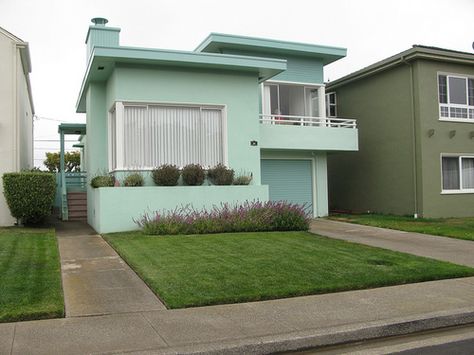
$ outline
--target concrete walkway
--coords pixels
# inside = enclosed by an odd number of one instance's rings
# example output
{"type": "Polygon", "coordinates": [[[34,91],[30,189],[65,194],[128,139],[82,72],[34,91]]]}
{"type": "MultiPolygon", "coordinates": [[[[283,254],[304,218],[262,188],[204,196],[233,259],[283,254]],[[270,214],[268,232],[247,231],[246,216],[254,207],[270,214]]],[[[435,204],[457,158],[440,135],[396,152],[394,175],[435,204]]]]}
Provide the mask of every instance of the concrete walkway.
{"type": "Polygon", "coordinates": [[[329,237],[383,248],[417,255],[447,261],[458,264],[474,267],[474,241],[461,240],[452,238],[429,235],[374,227],[329,220],[323,219],[317,219],[312,222],[310,231],[317,234],[329,237]]]}
{"type": "Polygon", "coordinates": [[[125,313],[143,311],[161,310],[166,308],[156,296],[105,241],[88,226],[80,222],[58,223],[56,230],[59,246],[65,302],[66,317],[99,315],[125,313]]]}

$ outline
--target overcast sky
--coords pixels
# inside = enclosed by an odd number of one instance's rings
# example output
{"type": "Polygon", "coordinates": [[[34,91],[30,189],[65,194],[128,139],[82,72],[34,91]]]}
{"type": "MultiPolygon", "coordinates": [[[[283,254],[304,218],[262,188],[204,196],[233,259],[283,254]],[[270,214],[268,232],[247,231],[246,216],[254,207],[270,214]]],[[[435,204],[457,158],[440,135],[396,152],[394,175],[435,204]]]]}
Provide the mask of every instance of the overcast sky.
{"type": "MultiPolygon", "coordinates": [[[[237,0],[233,1],[217,0],[180,0],[170,1],[154,0],[0,0],[0,26],[11,32],[30,44],[33,71],[31,77],[36,115],[42,118],[35,121],[35,135],[37,140],[57,139],[57,120],[72,122],[85,122],[85,116],[75,113],[75,105],[85,68],[85,38],[91,17],[107,17],[109,25],[121,28],[120,41],[122,45],[183,50],[192,50],[211,32],[217,32],[278,39],[342,47],[348,48],[347,57],[325,67],[325,79],[334,80],[356,70],[409,48],[414,44],[428,45],[469,52],[473,52],[472,45],[474,38],[474,0],[341,0],[279,1],[237,0]]],[[[37,165],[43,157],[46,150],[55,150],[59,146],[53,142],[37,141],[35,155],[37,165]]]]}

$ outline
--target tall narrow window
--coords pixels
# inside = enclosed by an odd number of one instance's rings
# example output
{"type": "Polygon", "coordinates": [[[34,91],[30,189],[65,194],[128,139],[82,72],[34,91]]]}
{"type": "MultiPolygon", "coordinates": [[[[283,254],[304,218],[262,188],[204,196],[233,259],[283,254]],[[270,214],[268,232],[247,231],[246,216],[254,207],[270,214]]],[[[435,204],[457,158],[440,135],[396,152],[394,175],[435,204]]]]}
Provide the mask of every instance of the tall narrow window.
{"type": "MultiPolygon", "coordinates": [[[[165,164],[172,164],[181,167],[192,163],[207,166],[213,166],[219,163],[224,163],[224,129],[222,109],[209,107],[174,106],[154,105],[129,105],[125,104],[123,112],[123,149],[117,149],[115,142],[110,145],[110,150],[111,169],[150,169],[165,164]],[[118,154],[123,154],[123,167],[118,167],[114,162],[118,154]]],[[[111,137],[115,137],[118,128],[112,119],[109,128],[111,137]]]]}
{"type": "Polygon", "coordinates": [[[335,92],[331,92],[326,94],[326,113],[327,117],[336,117],[337,115],[337,107],[336,94],[335,92]]]}
{"type": "Polygon", "coordinates": [[[443,157],[442,160],[443,184],[443,190],[459,190],[460,186],[459,180],[460,182],[459,166],[458,157],[443,157]]]}

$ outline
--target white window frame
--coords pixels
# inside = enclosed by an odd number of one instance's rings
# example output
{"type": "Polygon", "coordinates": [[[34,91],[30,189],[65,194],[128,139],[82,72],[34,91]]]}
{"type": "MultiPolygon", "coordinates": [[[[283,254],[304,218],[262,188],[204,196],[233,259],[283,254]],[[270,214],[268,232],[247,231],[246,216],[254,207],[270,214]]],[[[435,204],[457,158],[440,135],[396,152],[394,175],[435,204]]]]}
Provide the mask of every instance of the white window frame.
{"type": "Polygon", "coordinates": [[[459,194],[474,193],[474,188],[467,189],[462,187],[463,186],[462,169],[462,159],[467,158],[474,159],[474,154],[462,153],[442,153],[440,156],[441,190],[441,194],[459,194]],[[460,189],[451,189],[447,190],[443,189],[443,165],[442,161],[443,157],[458,158],[459,178],[459,183],[460,189]]]}
{"type": "MultiPolygon", "coordinates": [[[[202,109],[212,109],[221,111],[222,125],[222,145],[223,164],[228,167],[228,150],[227,109],[227,105],[220,105],[204,103],[187,103],[165,102],[133,101],[117,101],[113,103],[108,112],[107,136],[108,140],[107,144],[108,150],[108,169],[109,173],[123,171],[151,171],[157,167],[147,167],[133,168],[124,166],[124,112],[126,106],[137,106],[141,107],[146,106],[183,107],[190,107],[202,109]],[[113,160],[114,156],[112,152],[113,148],[113,143],[111,130],[112,124],[111,120],[115,117],[115,125],[116,130],[115,139],[115,157],[116,163],[114,168],[113,160]],[[115,110],[115,116],[112,115],[115,110]]],[[[197,164],[200,162],[194,162],[197,164]]]]}
{"type": "Polygon", "coordinates": [[[326,116],[329,117],[337,117],[337,96],[336,92],[328,92],[330,93],[326,93],[326,116]],[[334,106],[335,111],[335,115],[331,115],[331,111],[330,110],[331,106],[334,106]],[[331,104],[330,99],[331,95],[335,96],[334,97],[334,104],[331,104]]]}
{"type": "MultiPolygon", "coordinates": [[[[294,86],[298,86],[303,87],[304,92],[306,92],[306,89],[318,89],[318,94],[319,116],[316,117],[322,118],[326,118],[325,93],[325,85],[323,84],[312,83],[298,82],[285,81],[273,80],[267,80],[261,84],[261,96],[262,114],[264,114],[266,102],[265,101],[265,89],[264,89],[266,85],[275,85],[277,86],[279,102],[280,101],[280,85],[294,86]]],[[[304,93],[304,105],[305,111],[308,106],[306,95],[304,93]]],[[[300,117],[312,117],[306,115],[300,117]]],[[[270,111],[269,115],[274,115],[270,111]]],[[[278,107],[280,106],[280,102],[278,103],[278,107]]]]}
{"type": "Polygon", "coordinates": [[[455,122],[474,123],[474,117],[469,119],[470,110],[474,110],[474,106],[469,105],[469,85],[468,83],[469,79],[474,79],[474,76],[461,74],[456,74],[444,72],[437,72],[437,94],[438,98],[439,118],[440,121],[455,122]],[[457,104],[449,103],[449,78],[465,79],[466,83],[466,104],[457,104]],[[441,108],[445,106],[448,110],[448,116],[450,113],[450,108],[463,108],[467,110],[467,114],[468,118],[459,118],[443,117],[441,114],[441,108]],[[440,103],[439,86],[439,76],[446,76],[446,83],[447,103],[440,103]]]}

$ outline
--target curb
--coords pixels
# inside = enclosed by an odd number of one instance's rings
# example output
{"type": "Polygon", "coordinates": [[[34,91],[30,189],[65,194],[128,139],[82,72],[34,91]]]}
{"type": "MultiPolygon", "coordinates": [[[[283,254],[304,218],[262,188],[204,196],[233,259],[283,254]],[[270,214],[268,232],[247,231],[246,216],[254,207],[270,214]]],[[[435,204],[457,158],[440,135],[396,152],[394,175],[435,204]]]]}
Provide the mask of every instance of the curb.
{"type": "Polygon", "coordinates": [[[309,330],[262,337],[242,339],[237,341],[182,346],[163,349],[157,349],[157,353],[166,354],[253,354],[267,354],[303,350],[333,346],[387,337],[406,335],[417,332],[433,330],[441,328],[466,325],[474,322],[474,307],[455,311],[431,313],[409,318],[402,318],[366,323],[362,323],[324,329],[309,330]]]}

